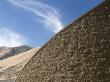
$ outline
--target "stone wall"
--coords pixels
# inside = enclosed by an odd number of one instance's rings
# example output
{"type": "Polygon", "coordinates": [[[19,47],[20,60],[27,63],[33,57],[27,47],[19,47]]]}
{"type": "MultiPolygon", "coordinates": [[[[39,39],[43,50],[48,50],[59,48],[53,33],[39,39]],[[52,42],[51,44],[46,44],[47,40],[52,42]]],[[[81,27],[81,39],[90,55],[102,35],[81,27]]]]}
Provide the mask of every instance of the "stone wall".
{"type": "Polygon", "coordinates": [[[16,82],[109,82],[110,80],[110,0],[106,0],[106,1],[86,14],[68,26],[63,30],[60,32],[55,36],[36,53],[35,55],[25,67],[20,74],[16,80],[16,82]]]}

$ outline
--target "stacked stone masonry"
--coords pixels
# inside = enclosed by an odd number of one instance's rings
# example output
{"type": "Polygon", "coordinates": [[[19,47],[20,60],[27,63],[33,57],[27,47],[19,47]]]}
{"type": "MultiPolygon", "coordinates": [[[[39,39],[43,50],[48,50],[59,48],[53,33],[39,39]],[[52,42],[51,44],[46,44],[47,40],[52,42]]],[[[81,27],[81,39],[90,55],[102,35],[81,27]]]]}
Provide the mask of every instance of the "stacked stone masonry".
{"type": "Polygon", "coordinates": [[[55,36],[36,53],[35,55],[25,67],[19,75],[17,79],[16,78],[16,82],[110,82],[110,0],[106,0],[100,5],[95,8],[85,15],[81,17],[77,20],[64,29],[55,36]]]}

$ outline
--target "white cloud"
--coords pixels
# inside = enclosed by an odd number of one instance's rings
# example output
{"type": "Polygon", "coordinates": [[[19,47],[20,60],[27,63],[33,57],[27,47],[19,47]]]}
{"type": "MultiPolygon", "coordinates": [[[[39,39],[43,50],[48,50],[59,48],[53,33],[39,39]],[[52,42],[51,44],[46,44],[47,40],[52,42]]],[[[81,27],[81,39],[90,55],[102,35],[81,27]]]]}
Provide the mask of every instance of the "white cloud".
{"type": "Polygon", "coordinates": [[[26,43],[26,41],[24,37],[17,33],[11,30],[6,28],[1,28],[0,26],[0,46],[14,47],[22,45],[26,43]]]}
{"type": "Polygon", "coordinates": [[[63,25],[60,19],[60,16],[58,12],[55,8],[53,8],[48,5],[38,1],[39,0],[34,1],[36,0],[7,0],[10,2],[14,5],[22,8],[26,10],[32,14],[38,19],[38,16],[40,18],[40,22],[42,22],[48,30],[50,30],[55,33],[62,29],[63,25]]]}

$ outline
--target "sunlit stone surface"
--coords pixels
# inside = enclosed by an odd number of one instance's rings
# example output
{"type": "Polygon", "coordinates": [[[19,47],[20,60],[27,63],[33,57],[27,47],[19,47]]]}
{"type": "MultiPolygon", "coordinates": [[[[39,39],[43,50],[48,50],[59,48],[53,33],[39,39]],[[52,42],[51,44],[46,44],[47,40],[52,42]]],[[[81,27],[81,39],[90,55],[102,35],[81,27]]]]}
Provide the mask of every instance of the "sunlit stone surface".
{"type": "Polygon", "coordinates": [[[20,74],[16,80],[16,82],[109,82],[110,80],[110,0],[106,0],[106,1],[97,7],[95,8],[85,15],[81,17],[77,20],[68,26],[54,37],[53,37],[51,41],[44,45],[44,47],[39,50],[37,54],[35,54],[35,55],[25,67],[20,74]]]}

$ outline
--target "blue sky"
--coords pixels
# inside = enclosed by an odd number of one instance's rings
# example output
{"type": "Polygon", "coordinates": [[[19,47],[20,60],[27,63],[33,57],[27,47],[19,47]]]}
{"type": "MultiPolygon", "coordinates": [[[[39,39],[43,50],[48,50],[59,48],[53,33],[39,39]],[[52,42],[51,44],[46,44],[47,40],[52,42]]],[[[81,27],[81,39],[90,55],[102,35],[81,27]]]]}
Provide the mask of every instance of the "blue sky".
{"type": "Polygon", "coordinates": [[[72,22],[76,19],[81,15],[85,13],[95,6],[103,1],[104,0],[0,0],[0,46],[4,46],[13,47],[22,45],[26,44],[27,45],[35,47],[38,47],[44,44],[53,36],[67,25],[72,22]]]}

